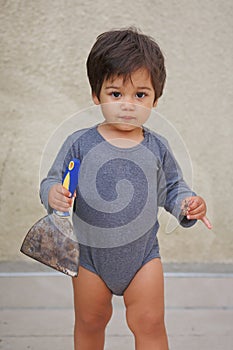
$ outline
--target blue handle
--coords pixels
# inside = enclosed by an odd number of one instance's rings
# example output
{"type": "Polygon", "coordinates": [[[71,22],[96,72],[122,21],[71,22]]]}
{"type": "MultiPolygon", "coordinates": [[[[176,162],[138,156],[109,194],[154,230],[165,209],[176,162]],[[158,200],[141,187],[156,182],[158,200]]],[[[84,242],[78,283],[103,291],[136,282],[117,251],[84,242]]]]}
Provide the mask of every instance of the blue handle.
{"type": "MultiPolygon", "coordinates": [[[[79,159],[75,159],[75,158],[71,160],[65,172],[63,177],[62,184],[71,194],[71,197],[73,197],[75,191],[78,184],[78,176],[80,167],[80,163],[79,159]]],[[[62,212],[54,210],[55,214],[56,214],[61,217],[66,217],[70,216],[69,212],[62,212]]]]}
{"type": "Polygon", "coordinates": [[[62,183],[65,188],[71,192],[72,197],[74,193],[78,184],[78,172],[79,174],[80,163],[79,159],[75,159],[75,158],[71,160],[67,168],[63,177],[62,183]]]}

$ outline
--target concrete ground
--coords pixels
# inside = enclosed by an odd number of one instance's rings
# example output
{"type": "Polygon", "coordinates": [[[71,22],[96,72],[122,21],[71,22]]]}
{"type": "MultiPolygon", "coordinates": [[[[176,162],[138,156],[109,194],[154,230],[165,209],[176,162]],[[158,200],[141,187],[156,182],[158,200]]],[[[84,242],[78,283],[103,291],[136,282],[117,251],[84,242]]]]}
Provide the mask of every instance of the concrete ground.
{"type": "MultiPolygon", "coordinates": [[[[73,342],[72,335],[74,318],[73,311],[72,290],[70,278],[47,269],[35,272],[31,269],[25,268],[19,264],[15,265],[10,269],[0,263],[0,350],[23,350],[28,349],[33,350],[54,349],[58,350],[73,349],[73,342]]],[[[233,346],[233,334],[232,330],[233,320],[233,274],[229,272],[212,273],[172,272],[165,271],[166,322],[171,350],[231,350],[233,346]]],[[[134,340],[126,325],[122,297],[113,297],[114,313],[106,332],[106,350],[125,350],[134,349],[134,340]]]]}

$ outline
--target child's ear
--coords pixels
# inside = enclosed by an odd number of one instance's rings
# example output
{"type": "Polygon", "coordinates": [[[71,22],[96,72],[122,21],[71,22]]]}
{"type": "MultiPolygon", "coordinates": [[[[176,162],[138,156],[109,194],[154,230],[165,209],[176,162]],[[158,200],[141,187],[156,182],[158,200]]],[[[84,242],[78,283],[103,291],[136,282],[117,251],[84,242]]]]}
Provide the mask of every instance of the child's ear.
{"type": "Polygon", "coordinates": [[[92,95],[92,97],[94,104],[99,105],[100,103],[99,99],[94,92],[92,95]]]}
{"type": "Polygon", "coordinates": [[[158,103],[158,99],[154,101],[153,105],[154,109],[156,107],[158,103]]]}

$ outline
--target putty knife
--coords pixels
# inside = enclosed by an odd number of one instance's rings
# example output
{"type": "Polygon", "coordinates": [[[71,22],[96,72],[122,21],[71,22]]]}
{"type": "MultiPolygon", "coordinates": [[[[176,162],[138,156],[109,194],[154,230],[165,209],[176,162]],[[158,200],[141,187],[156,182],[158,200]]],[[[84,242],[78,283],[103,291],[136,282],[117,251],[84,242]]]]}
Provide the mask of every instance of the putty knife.
{"type": "MultiPolygon", "coordinates": [[[[53,213],[42,218],[31,227],[26,236],[21,247],[20,251],[26,255],[36,260],[57,270],[73,277],[77,276],[78,272],[79,254],[79,248],[77,240],[73,233],[73,228],[70,219],[70,212],[61,212],[54,210],[53,213]]],[[[73,197],[75,191],[78,183],[78,176],[80,165],[80,161],[77,159],[73,159],[69,164],[63,177],[62,185],[67,188],[73,197]]]]}

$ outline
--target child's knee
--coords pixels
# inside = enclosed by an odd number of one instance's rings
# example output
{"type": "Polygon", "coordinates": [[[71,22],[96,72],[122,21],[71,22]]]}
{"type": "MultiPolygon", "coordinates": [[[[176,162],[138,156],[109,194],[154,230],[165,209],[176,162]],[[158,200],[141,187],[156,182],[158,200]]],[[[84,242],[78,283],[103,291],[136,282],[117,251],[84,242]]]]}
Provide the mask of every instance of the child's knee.
{"type": "Polygon", "coordinates": [[[128,311],[127,309],[127,322],[130,329],[135,335],[141,335],[139,334],[145,335],[158,334],[163,333],[165,328],[164,321],[164,313],[162,312],[156,312],[156,310],[151,309],[138,311],[129,309],[128,311]]]}
{"type": "Polygon", "coordinates": [[[112,315],[112,307],[109,307],[109,308],[100,312],[94,312],[96,311],[89,312],[85,312],[82,314],[77,311],[75,318],[75,327],[76,327],[80,330],[84,330],[90,332],[94,332],[102,330],[106,327],[112,315]]]}

